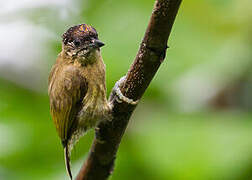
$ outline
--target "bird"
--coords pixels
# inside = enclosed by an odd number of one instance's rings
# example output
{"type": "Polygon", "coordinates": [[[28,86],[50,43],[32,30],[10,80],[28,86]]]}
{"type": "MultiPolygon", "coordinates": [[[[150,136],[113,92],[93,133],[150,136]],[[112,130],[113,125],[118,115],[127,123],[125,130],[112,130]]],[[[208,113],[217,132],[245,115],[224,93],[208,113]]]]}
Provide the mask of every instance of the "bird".
{"type": "Polygon", "coordinates": [[[97,32],[95,28],[87,24],[81,24],[70,27],[62,36],[62,50],[59,54],[54,65],[52,67],[48,80],[48,93],[50,101],[50,111],[57,133],[61,140],[64,150],[65,162],[66,170],[71,180],[72,176],[70,164],[70,156],[72,148],[81,137],[90,129],[96,127],[98,123],[108,120],[111,108],[106,97],[106,84],[105,80],[106,68],[102,57],[100,48],[105,44],[99,40],[97,32]]]}

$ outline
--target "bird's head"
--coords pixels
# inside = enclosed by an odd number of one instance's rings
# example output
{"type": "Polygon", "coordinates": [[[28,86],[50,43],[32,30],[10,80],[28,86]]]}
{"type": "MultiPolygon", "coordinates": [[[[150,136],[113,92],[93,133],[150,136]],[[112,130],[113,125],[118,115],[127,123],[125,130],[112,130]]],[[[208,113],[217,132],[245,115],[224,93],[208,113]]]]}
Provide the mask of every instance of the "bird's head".
{"type": "Polygon", "coordinates": [[[98,39],[98,35],[96,31],[92,26],[85,24],[81,24],[69,28],[62,36],[63,40],[62,41],[62,46],[64,53],[72,58],[76,58],[81,60],[84,61],[90,59],[94,54],[96,52],[100,50],[100,46],[101,48],[105,44],[98,39]]]}

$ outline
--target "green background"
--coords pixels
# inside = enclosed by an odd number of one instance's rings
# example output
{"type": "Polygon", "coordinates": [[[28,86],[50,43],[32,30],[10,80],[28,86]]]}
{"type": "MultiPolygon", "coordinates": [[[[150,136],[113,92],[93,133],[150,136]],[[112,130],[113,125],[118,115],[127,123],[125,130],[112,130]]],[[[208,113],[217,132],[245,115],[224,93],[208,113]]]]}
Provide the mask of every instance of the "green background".
{"type": "MultiPolygon", "coordinates": [[[[111,177],[112,180],[142,179],[147,180],[196,180],[200,179],[227,180],[245,180],[252,179],[252,72],[252,4],[250,0],[219,0],[184,0],[181,5],[168,43],[169,47],[166,58],[145,94],[133,115],[123,138],[118,152],[114,172],[111,177]]],[[[102,53],[107,69],[107,78],[108,94],[117,80],[125,74],[133,61],[146,28],[151,14],[154,2],[149,0],[127,1],[106,0],[102,1],[96,0],[55,1],[55,3],[30,3],[19,1],[20,8],[15,8],[16,2],[12,0],[0,15],[0,30],[9,27],[5,32],[17,32],[21,46],[17,45],[17,36],[9,34],[0,33],[0,38],[7,42],[9,51],[5,57],[0,56],[0,179],[6,180],[19,179],[23,180],[68,179],[64,165],[63,151],[49,113],[49,103],[47,93],[47,77],[51,67],[61,49],[61,36],[66,29],[72,25],[82,23],[86,23],[96,27],[100,39],[107,45],[102,48],[102,53]],[[26,56],[32,63],[21,68],[12,68],[27,63],[26,56]],[[31,30],[31,34],[25,35],[28,26],[31,30]],[[7,12],[8,7],[13,9],[7,12]]],[[[76,175],[86,157],[91,144],[94,134],[91,130],[86,136],[81,139],[72,152],[72,164],[73,174],[76,175]]],[[[0,53],[5,54],[6,44],[0,42],[0,53]]]]}

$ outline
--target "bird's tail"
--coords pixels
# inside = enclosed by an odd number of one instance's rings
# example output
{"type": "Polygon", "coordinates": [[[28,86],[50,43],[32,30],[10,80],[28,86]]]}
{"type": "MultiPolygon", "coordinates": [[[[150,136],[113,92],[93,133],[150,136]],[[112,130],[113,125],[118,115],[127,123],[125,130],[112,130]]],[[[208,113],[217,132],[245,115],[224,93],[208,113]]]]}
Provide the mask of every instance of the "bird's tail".
{"type": "Polygon", "coordinates": [[[71,180],[72,180],[72,176],[70,162],[70,154],[68,149],[68,145],[67,143],[64,147],[64,152],[65,160],[65,164],[67,172],[71,180]]]}

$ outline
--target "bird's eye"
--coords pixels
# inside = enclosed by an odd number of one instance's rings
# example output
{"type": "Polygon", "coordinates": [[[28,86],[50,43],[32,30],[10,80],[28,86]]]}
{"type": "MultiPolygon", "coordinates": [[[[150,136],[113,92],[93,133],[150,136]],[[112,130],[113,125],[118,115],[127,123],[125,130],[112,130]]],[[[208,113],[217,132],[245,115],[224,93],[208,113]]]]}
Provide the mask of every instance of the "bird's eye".
{"type": "Polygon", "coordinates": [[[80,45],[81,44],[80,40],[76,39],[78,40],[74,40],[73,42],[76,47],[80,45]]]}

